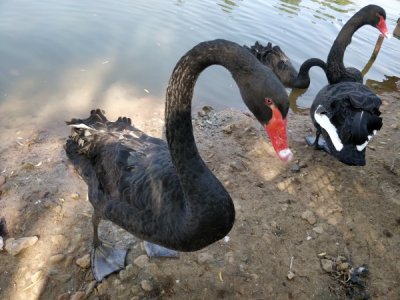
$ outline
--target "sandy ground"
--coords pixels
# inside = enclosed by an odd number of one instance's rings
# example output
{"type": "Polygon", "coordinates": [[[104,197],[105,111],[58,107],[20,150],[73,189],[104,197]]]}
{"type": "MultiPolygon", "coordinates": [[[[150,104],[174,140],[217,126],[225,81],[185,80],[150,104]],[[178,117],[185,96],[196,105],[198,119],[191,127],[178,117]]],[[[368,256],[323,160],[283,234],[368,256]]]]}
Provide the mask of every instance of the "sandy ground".
{"type": "MultiPolygon", "coordinates": [[[[291,114],[289,121],[289,139],[296,159],[287,166],[279,162],[260,125],[250,117],[238,111],[228,110],[197,115],[194,121],[196,140],[203,158],[217,176],[224,184],[234,200],[237,213],[236,222],[228,237],[198,252],[181,254],[179,259],[147,259],[140,240],[105,221],[101,227],[101,236],[130,247],[126,269],[110,276],[98,285],[94,280],[86,259],[91,247],[92,228],[90,219],[92,208],[87,199],[87,190],[84,183],[68,163],[63,148],[68,129],[63,134],[42,128],[5,129],[11,133],[10,138],[0,144],[0,217],[4,217],[7,223],[8,235],[4,239],[37,236],[38,242],[14,256],[4,251],[0,251],[0,299],[75,299],[346,299],[370,298],[377,299],[400,299],[400,93],[382,94],[384,127],[367,148],[367,165],[363,167],[350,167],[304,145],[303,136],[313,130],[308,114],[291,114]],[[356,275],[359,266],[366,266],[367,274],[356,275]],[[352,278],[350,268],[354,267],[352,278]]],[[[145,119],[132,115],[136,126],[157,136],[161,136],[163,114],[160,110],[157,119],[145,119]]]]}

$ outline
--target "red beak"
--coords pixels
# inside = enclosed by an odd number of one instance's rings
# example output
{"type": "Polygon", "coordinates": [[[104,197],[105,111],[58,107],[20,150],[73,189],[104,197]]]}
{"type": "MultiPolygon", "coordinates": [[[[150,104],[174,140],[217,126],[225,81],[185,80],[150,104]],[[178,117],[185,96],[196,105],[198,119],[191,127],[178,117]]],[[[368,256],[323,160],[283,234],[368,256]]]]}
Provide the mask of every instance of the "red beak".
{"type": "Polygon", "coordinates": [[[389,34],[385,20],[382,16],[379,16],[380,20],[377,26],[378,30],[387,38],[389,37],[389,34]]]}
{"type": "Polygon", "coordinates": [[[265,123],[265,129],[277,154],[282,161],[288,162],[293,159],[293,154],[288,147],[287,136],[287,118],[283,119],[281,113],[278,108],[271,104],[272,113],[272,117],[266,125],[265,123]]]}

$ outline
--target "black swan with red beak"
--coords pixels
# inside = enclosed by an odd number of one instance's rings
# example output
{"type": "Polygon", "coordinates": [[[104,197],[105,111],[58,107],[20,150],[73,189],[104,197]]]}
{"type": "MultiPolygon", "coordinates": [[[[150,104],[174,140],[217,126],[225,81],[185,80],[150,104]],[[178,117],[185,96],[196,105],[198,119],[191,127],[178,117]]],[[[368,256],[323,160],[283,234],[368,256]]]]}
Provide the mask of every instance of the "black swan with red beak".
{"type": "MultiPolygon", "coordinates": [[[[172,249],[178,251],[196,251],[224,237],[232,228],[235,218],[234,206],[230,196],[221,183],[209,169],[200,156],[193,136],[191,106],[193,91],[197,78],[204,69],[212,65],[221,65],[230,71],[240,90],[241,95],[248,108],[265,128],[280,159],[288,162],[293,156],[287,145],[286,124],[289,106],[288,97],[282,84],[272,71],[260,63],[254,56],[241,46],[225,40],[215,40],[198,44],[180,59],[173,72],[168,85],[166,96],[165,119],[167,141],[151,137],[133,126],[129,118],[120,118],[114,122],[108,121],[101,110],[93,110],[88,119],[73,119],[68,123],[72,128],[72,133],[66,144],[66,153],[88,186],[89,200],[94,208],[93,221],[94,230],[93,249],[91,257],[92,269],[95,278],[99,281],[107,275],[124,267],[126,249],[119,249],[99,240],[97,232],[100,219],[109,220],[123,228],[137,237],[146,241],[146,249],[149,255],[165,255],[164,250],[172,249]]],[[[177,254],[169,252],[171,256],[177,254]]]]}
{"type": "Polygon", "coordinates": [[[375,5],[368,5],[359,10],[355,15],[348,20],[339,33],[331,48],[327,62],[327,76],[330,84],[323,88],[316,96],[311,107],[310,112],[313,123],[317,130],[316,137],[307,137],[306,140],[309,145],[313,145],[318,149],[324,150],[345,164],[362,166],[366,164],[365,155],[365,149],[370,140],[382,126],[382,120],[379,109],[381,104],[380,98],[366,86],[362,84],[362,74],[356,69],[345,68],[343,61],[344,53],[355,31],[365,25],[370,25],[378,29],[383,35],[388,36],[388,32],[385,20],[386,16],[384,9],[375,5]]]}

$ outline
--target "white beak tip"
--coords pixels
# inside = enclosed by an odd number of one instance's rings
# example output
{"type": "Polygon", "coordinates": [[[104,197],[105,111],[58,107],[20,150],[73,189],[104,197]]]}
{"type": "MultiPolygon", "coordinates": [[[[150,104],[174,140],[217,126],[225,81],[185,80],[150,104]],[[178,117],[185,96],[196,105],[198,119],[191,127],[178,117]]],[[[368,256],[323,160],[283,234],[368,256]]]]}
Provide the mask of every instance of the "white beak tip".
{"type": "Polygon", "coordinates": [[[290,162],[293,158],[294,156],[292,152],[289,148],[285,149],[284,149],[280,151],[279,151],[278,155],[281,160],[285,162],[290,162]]]}

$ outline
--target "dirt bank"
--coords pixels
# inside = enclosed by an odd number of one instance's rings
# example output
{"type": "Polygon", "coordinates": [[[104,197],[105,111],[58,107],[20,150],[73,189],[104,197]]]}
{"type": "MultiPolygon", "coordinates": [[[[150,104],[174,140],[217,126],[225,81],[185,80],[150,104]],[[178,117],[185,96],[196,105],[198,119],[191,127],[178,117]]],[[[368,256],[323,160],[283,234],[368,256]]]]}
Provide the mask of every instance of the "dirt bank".
{"type": "MultiPolygon", "coordinates": [[[[234,199],[237,215],[234,227],[227,238],[195,253],[183,253],[179,260],[157,259],[147,260],[140,241],[120,229],[103,221],[100,235],[130,247],[127,270],[110,276],[100,284],[96,284],[84,259],[91,247],[92,228],[90,219],[92,208],[86,197],[86,186],[69,165],[63,150],[67,129],[64,135],[42,128],[7,129],[13,134],[0,145],[0,217],[6,218],[9,238],[38,236],[36,243],[15,256],[0,250],[0,299],[263,299],[339,299],[369,296],[375,299],[400,299],[400,94],[382,94],[384,126],[367,148],[367,165],[363,167],[349,167],[304,145],[303,136],[313,129],[308,114],[291,114],[289,122],[289,139],[296,158],[292,164],[284,165],[278,161],[261,127],[252,118],[238,111],[212,112],[195,117],[194,125],[196,138],[202,157],[225,186],[234,199]],[[350,275],[350,266],[357,267],[364,264],[368,269],[368,275],[350,275]],[[83,257],[80,262],[84,268],[77,265],[76,260],[83,257]]],[[[134,118],[135,125],[157,136],[161,136],[162,114],[160,110],[157,120],[134,118]]]]}

